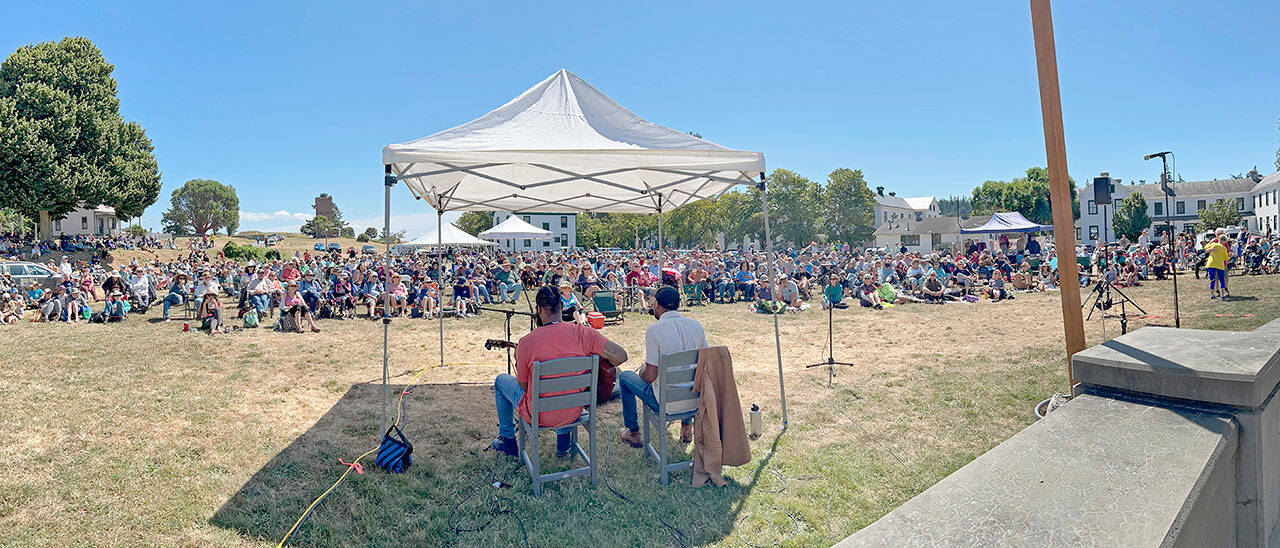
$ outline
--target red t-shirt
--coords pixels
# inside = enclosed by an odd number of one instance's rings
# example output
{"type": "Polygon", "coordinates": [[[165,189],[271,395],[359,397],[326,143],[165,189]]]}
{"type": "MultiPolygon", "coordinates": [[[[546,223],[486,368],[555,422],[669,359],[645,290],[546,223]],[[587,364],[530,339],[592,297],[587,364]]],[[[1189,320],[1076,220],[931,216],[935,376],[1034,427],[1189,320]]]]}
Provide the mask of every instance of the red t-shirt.
{"type": "MultiPolygon", "coordinates": [[[[607,339],[595,329],[577,324],[561,322],[537,328],[520,339],[516,350],[517,380],[521,385],[529,386],[532,376],[532,366],[535,361],[543,362],[559,358],[598,355],[603,352],[607,339]]],[[[539,426],[561,426],[576,421],[582,411],[582,407],[540,412],[539,426]]],[[[530,403],[531,394],[526,391],[518,405],[518,414],[527,422],[531,422],[530,403]]],[[[573,390],[542,394],[546,396],[555,396],[576,392],[573,390]]]]}

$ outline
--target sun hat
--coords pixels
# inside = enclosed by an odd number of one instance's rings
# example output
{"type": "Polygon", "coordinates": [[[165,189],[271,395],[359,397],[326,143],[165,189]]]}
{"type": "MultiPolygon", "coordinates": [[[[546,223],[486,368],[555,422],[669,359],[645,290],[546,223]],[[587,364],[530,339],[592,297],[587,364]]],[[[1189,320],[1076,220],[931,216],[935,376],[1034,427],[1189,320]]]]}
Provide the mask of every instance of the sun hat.
{"type": "Polygon", "coordinates": [[[563,279],[558,283],[559,287],[572,287],[572,285],[567,279],[563,279]]]}

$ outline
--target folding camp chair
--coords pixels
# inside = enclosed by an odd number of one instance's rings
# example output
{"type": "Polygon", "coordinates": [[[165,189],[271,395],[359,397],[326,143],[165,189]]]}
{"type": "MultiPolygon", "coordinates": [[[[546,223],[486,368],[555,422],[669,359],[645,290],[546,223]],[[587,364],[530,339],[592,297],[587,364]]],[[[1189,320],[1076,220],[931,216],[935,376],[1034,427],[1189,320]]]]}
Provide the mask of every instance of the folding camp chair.
{"type": "Polygon", "coordinates": [[[695,283],[687,283],[683,285],[685,301],[686,306],[704,305],[704,297],[703,293],[702,282],[697,282],[695,283]]]}
{"type": "Polygon", "coordinates": [[[519,449],[521,458],[529,469],[535,497],[540,495],[542,483],[574,477],[588,475],[593,485],[597,484],[598,474],[596,455],[596,428],[595,413],[599,357],[594,355],[585,357],[572,357],[532,363],[533,374],[529,384],[531,423],[519,418],[519,449]],[[545,430],[558,430],[564,428],[572,428],[570,453],[571,461],[578,456],[583,458],[588,466],[542,475],[540,466],[539,433],[545,430]],[[539,425],[540,412],[582,407],[588,407],[577,420],[567,425],[548,427],[539,425]],[[580,447],[577,438],[579,426],[586,427],[589,438],[589,454],[580,447]]]}
{"type": "Polygon", "coordinates": [[[664,485],[669,483],[669,472],[692,469],[692,460],[669,464],[667,454],[667,427],[670,422],[694,418],[697,412],[697,408],[679,412],[670,412],[669,407],[677,403],[696,399],[700,396],[693,389],[695,371],[698,358],[698,350],[691,350],[668,355],[659,356],[658,376],[655,382],[659,390],[658,410],[655,412],[646,405],[641,405],[644,413],[644,442],[649,455],[657,461],[661,477],[661,481],[664,485]],[[651,425],[656,431],[658,447],[654,447],[651,441],[650,429],[651,425]]]}
{"type": "Polygon", "coordinates": [[[620,322],[624,321],[624,310],[619,307],[614,292],[607,290],[598,290],[593,293],[592,300],[595,309],[605,317],[606,322],[620,322]]]}

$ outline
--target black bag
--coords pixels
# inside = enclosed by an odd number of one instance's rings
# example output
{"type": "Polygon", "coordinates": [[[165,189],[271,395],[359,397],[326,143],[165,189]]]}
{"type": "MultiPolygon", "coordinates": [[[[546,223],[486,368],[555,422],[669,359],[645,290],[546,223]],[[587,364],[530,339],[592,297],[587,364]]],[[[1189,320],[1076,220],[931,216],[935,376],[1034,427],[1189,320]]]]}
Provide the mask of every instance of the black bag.
{"type": "Polygon", "coordinates": [[[385,434],[378,451],[375,465],[391,473],[402,473],[411,466],[411,455],[413,451],[413,446],[405,437],[398,427],[392,425],[385,434]]]}
{"type": "Polygon", "coordinates": [[[106,323],[107,318],[105,312],[96,312],[91,315],[90,320],[91,323],[106,323]]]}

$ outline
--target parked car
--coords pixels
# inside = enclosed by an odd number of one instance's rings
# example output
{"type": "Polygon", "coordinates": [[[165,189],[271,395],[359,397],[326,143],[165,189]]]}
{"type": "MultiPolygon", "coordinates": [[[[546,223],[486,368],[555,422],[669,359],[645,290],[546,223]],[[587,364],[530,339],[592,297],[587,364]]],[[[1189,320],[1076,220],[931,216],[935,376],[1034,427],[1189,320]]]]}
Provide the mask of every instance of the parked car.
{"type": "Polygon", "coordinates": [[[19,287],[25,289],[33,281],[38,283],[45,288],[55,288],[61,281],[61,275],[40,264],[28,262],[1,262],[0,267],[3,271],[8,273],[19,287]]]}
{"type": "Polygon", "coordinates": [[[315,243],[313,247],[317,251],[325,251],[325,245],[322,243],[315,243]]]}
{"type": "Polygon", "coordinates": [[[327,250],[334,251],[338,251],[340,252],[342,248],[340,244],[336,242],[331,242],[328,246],[327,250]]]}
{"type": "Polygon", "coordinates": [[[372,245],[364,245],[361,250],[361,254],[376,254],[377,252],[376,247],[372,245]]]}

